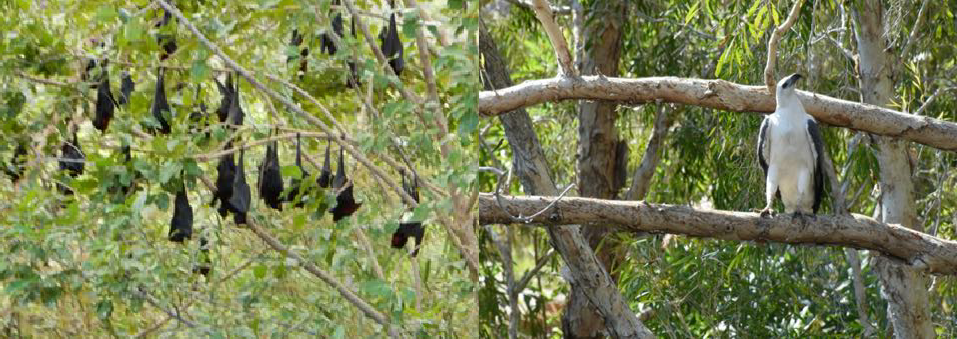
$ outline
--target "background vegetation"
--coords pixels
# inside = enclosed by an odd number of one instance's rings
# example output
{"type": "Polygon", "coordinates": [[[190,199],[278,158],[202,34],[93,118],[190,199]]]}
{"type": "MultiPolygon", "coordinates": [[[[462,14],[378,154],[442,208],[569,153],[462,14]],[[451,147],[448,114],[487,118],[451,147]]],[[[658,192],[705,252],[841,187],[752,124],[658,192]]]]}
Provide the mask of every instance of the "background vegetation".
{"type": "MultiPolygon", "coordinates": [[[[614,251],[627,254],[617,273],[619,288],[634,311],[651,310],[645,324],[657,335],[668,337],[756,337],[863,336],[852,285],[851,269],[842,248],[743,243],[676,236],[614,234],[622,240],[614,251]]],[[[674,1],[628,1],[619,68],[622,77],[669,76],[723,79],[737,83],[762,85],[768,35],[787,15],[791,1],[674,1]]],[[[725,210],[749,211],[764,206],[763,175],[755,158],[756,133],[763,115],[725,112],[691,106],[619,105],[617,130],[630,149],[629,174],[638,166],[658,108],[668,110],[674,119],[646,201],[701,206],[725,210]]],[[[957,34],[953,2],[928,2],[923,25],[914,25],[921,1],[887,1],[887,38],[897,55],[910,44],[896,71],[894,109],[912,113],[932,99],[921,114],[949,121],[957,121],[954,87],[957,34]]],[[[856,2],[808,0],[792,29],[785,34],[778,49],[778,74],[805,74],[802,89],[852,101],[860,101],[853,54],[856,45],[848,7],[856,2]]],[[[511,70],[513,82],[554,77],[557,67],[556,54],[530,8],[499,1],[485,1],[481,13],[511,70]]],[[[953,168],[957,163],[956,155],[913,143],[910,147],[919,219],[927,232],[949,240],[955,237],[957,193],[953,168]]],[[[839,179],[849,181],[849,211],[871,216],[879,199],[879,175],[875,152],[864,137],[854,151],[848,151],[857,132],[848,129],[823,127],[827,150],[835,161],[839,179]]],[[[528,109],[558,188],[577,182],[576,163],[578,140],[577,101],[536,105],[528,109]]],[[[560,315],[570,289],[560,275],[562,264],[555,255],[520,295],[522,337],[561,337],[560,315]]],[[[490,337],[506,336],[509,321],[502,264],[487,231],[480,234],[482,254],[482,335],[490,337]]],[[[953,277],[934,277],[931,287],[931,311],[939,337],[957,336],[957,280],[953,277]]],[[[509,226],[516,276],[527,271],[552,248],[542,228],[509,226]]],[[[879,277],[871,271],[871,253],[861,251],[866,298],[865,309],[881,338],[887,335],[886,303],[881,299],[879,277]]],[[[498,119],[483,119],[481,164],[503,168],[511,164],[511,152],[498,119]]],[[[585,27],[603,20],[597,1],[582,1],[585,27]]],[[[555,16],[568,41],[572,41],[573,16],[566,12],[555,16]]],[[[493,191],[496,177],[482,174],[480,190],[493,191]]],[[[552,6],[573,8],[575,1],[552,1],[552,6]]],[[[509,187],[511,194],[523,194],[516,179],[509,187]]],[[[829,199],[825,199],[823,213],[832,213],[829,199]]]]}
{"type": "MultiPolygon", "coordinates": [[[[216,213],[210,190],[201,180],[215,180],[217,158],[203,157],[220,150],[231,133],[214,119],[221,97],[211,78],[224,79],[225,65],[177,20],[162,28],[153,27],[164,12],[155,2],[1,1],[0,25],[0,163],[7,166],[18,140],[28,144],[27,174],[15,184],[5,176],[0,181],[0,337],[297,337],[375,337],[385,332],[329,286],[302,269],[297,262],[263,244],[255,235],[216,213]],[[136,84],[128,109],[119,109],[105,134],[91,127],[96,91],[79,78],[88,58],[107,59],[114,95],[118,95],[120,73],[129,72],[136,84]],[[193,239],[183,244],[167,242],[174,190],[184,180],[195,218],[193,239]],[[166,90],[172,109],[172,134],[151,136],[141,132],[149,123],[158,66],[166,66],[166,90]],[[86,172],[74,180],[58,172],[56,155],[75,127],[86,158],[86,172]],[[202,104],[209,108],[211,138],[190,131],[188,115],[202,104]],[[209,238],[213,272],[206,278],[191,271],[200,258],[199,235],[209,238]],[[166,61],[159,61],[158,33],[175,34],[179,49],[166,61]],[[118,182],[140,177],[138,190],[121,197],[107,191],[118,182]],[[69,184],[77,192],[72,198],[56,193],[54,182],[69,184]],[[119,149],[132,144],[133,166],[125,166],[119,149]]],[[[379,66],[365,41],[348,34],[352,15],[343,14],[346,29],[340,52],[334,56],[319,53],[319,34],[329,31],[332,11],[348,12],[330,1],[217,1],[172,1],[206,36],[271,89],[296,102],[302,109],[329,124],[333,121],[283,82],[266,80],[270,76],[299,85],[326,107],[359,149],[398,183],[400,174],[378,155],[406,160],[439,191],[421,188],[422,205],[409,212],[396,194],[348,155],[347,175],[355,181],[355,196],[364,206],[352,217],[334,224],[326,210],[335,205],[335,195],[328,190],[299,210],[287,204],[282,212],[266,208],[256,188],[265,146],[255,146],[245,151],[246,181],[253,187],[250,218],[293,251],[328,272],[409,333],[422,337],[463,337],[475,332],[473,287],[463,258],[436,217],[452,213],[448,190],[472,191],[475,179],[473,146],[477,122],[477,8],[464,1],[438,1],[419,4],[431,18],[427,21],[401,1],[396,7],[407,67],[397,82],[379,66]],[[450,133],[435,140],[435,127],[421,124],[419,114],[435,119],[432,112],[400,97],[396,84],[424,98],[427,88],[423,66],[434,68],[441,113],[450,121],[450,133]],[[425,220],[426,240],[416,259],[389,247],[390,236],[402,220],[425,220]],[[293,28],[305,35],[310,70],[297,80],[298,64],[285,62],[300,51],[287,45],[293,28]],[[414,39],[421,29],[432,49],[432,65],[422,65],[414,39]],[[354,90],[344,87],[354,50],[363,86],[354,90]],[[449,155],[438,155],[439,143],[449,146],[449,155]],[[447,46],[436,42],[439,34],[448,36],[447,46]],[[361,105],[363,98],[371,101],[374,112],[361,105]]],[[[239,85],[246,118],[238,137],[246,143],[270,137],[274,127],[323,135],[318,127],[242,80],[239,85]]],[[[358,1],[356,5],[373,35],[388,23],[389,5],[383,1],[358,1]]],[[[324,137],[302,137],[307,171],[316,175],[328,142],[324,137]]],[[[283,139],[278,145],[284,181],[301,174],[294,165],[296,139],[283,139]]]]}

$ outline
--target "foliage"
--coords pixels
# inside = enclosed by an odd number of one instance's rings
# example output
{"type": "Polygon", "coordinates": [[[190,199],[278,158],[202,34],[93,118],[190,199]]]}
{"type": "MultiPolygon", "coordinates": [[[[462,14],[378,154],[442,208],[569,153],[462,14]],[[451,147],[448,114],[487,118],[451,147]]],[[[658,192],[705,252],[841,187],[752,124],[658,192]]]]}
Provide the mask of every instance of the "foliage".
{"type": "MultiPolygon", "coordinates": [[[[731,242],[671,236],[616,235],[625,239],[616,251],[625,251],[627,260],[616,273],[620,289],[636,313],[649,309],[653,315],[645,322],[655,334],[667,337],[773,337],[862,336],[849,268],[842,249],[731,242]]],[[[698,1],[672,0],[632,3],[625,22],[620,65],[622,77],[667,76],[718,78],[745,84],[762,84],[767,40],[775,26],[786,17],[791,1],[698,1]]],[[[647,200],[653,202],[707,206],[718,209],[745,211],[763,207],[763,175],[756,163],[754,145],[761,116],[687,106],[664,105],[677,121],[670,131],[647,200]]],[[[895,109],[914,112],[939,89],[940,93],[923,114],[948,121],[957,121],[957,102],[952,94],[957,29],[942,23],[954,21],[953,7],[931,2],[914,41],[908,41],[920,2],[891,2],[888,38],[899,54],[904,43],[913,44],[897,70],[895,109]]],[[[802,89],[859,102],[855,64],[840,48],[855,51],[850,5],[829,1],[806,1],[796,24],[784,36],[778,49],[777,75],[800,72],[806,76],[802,89]]],[[[957,165],[956,155],[915,144],[911,146],[918,213],[925,230],[946,239],[955,239],[957,192],[952,167],[957,165]]],[[[508,13],[486,21],[517,82],[554,76],[557,66],[551,46],[529,9],[512,5],[508,13]]],[[[828,152],[834,159],[840,180],[848,180],[850,212],[872,215],[879,197],[879,173],[874,151],[865,136],[854,153],[847,150],[856,131],[827,127],[823,129],[828,152]]],[[[577,181],[575,171],[578,134],[574,101],[545,104],[528,108],[558,187],[577,181]]],[[[539,274],[545,286],[533,286],[521,299],[522,322],[521,335],[533,337],[560,337],[560,310],[541,316],[536,305],[563,304],[568,285],[560,279],[561,262],[552,262],[539,274]]],[[[485,255],[481,297],[483,305],[500,305],[494,309],[483,309],[483,334],[492,337],[505,333],[508,323],[501,264],[496,255],[485,255]]],[[[618,133],[631,147],[630,171],[638,167],[658,107],[653,104],[634,106],[619,105],[618,133]]],[[[933,321],[940,336],[953,336],[957,330],[953,309],[957,301],[957,281],[952,277],[936,277],[931,294],[933,321]]],[[[515,228],[513,243],[516,272],[527,270],[549,245],[542,229],[515,228]]],[[[880,283],[871,266],[873,254],[862,251],[867,312],[882,337],[887,334],[886,304],[880,296],[880,283]]],[[[481,153],[480,164],[511,164],[511,152],[497,119],[482,120],[485,143],[495,148],[481,153]]],[[[572,15],[557,15],[558,24],[566,29],[566,39],[573,45],[572,15]]],[[[482,175],[481,191],[493,190],[495,177],[482,175]]],[[[590,12],[596,2],[584,1],[585,20],[601,20],[590,12]]],[[[497,254],[495,246],[483,236],[482,251],[497,254]]],[[[833,213],[829,197],[824,203],[824,213],[833,213]]],[[[522,194],[520,185],[509,186],[512,194],[522,194]]],[[[568,1],[553,1],[555,6],[570,6],[568,1]]]]}
{"type": "MultiPolygon", "coordinates": [[[[0,45],[0,161],[5,167],[18,141],[29,142],[28,171],[15,185],[0,177],[0,288],[0,304],[3,309],[0,336],[55,337],[163,336],[168,337],[373,337],[384,331],[338,293],[228,218],[220,218],[210,202],[218,157],[203,157],[221,150],[228,139],[249,143],[274,135],[274,128],[320,135],[321,129],[243,80],[239,81],[246,124],[234,134],[214,118],[221,97],[211,77],[223,80],[225,65],[178,20],[162,28],[153,27],[164,11],[154,2],[110,3],[79,1],[0,1],[0,26],[5,27],[0,45]],[[129,71],[137,85],[128,107],[120,107],[105,134],[91,128],[96,91],[80,78],[88,59],[110,59],[106,67],[117,96],[120,73],[129,71]],[[175,191],[185,182],[195,217],[193,239],[182,245],[166,241],[175,191]],[[151,136],[141,131],[156,123],[150,112],[158,68],[166,67],[166,90],[171,106],[172,134],[151,136]],[[86,156],[86,172],[75,179],[57,173],[55,156],[75,128],[86,156]],[[209,238],[213,272],[206,278],[191,271],[202,258],[198,237],[209,238]],[[158,33],[175,34],[179,49],[166,61],[159,61],[158,33]],[[189,116],[203,103],[208,109],[209,134],[191,131],[189,116]],[[76,195],[63,197],[52,188],[57,181],[71,186],[76,195]],[[134,161],[127,165],[119,151],[123,145],[132,145],[134,161]],[[114,191],[132,182],[137,188],[125,196],[114,191]],[[186,321],[169,320],[164,310],[175,312],[186,321]],[[156,307],[144,294],[159,300],[156,307]],[[159,323],[157,332],[144,332],[159,323]]],[[[345,33],[342,41],[348,52],[330,56],[319,52],[319,35],[330,30],[331,11],[342,9],[330,1],[209,1],[173,2],[200,31],[264,84],[325,123],[333,122],[318,107],[281,82],[265,80],[270,76],[296,83],[328,109],[360,150],[398,183],[400,176],[382,157],[410,160],[420,177],[442,190],[474,190],[474,169],[461,163],[476,163],[472,149],[477,128],[477,7],[461,0],[420,3],[432,18],[425,22],[414,9],[398,6],[407,67],[399,79],[389,78],[364,40],[345,33]],[[422,125],[419,114],[435,120],[434,111],[404,100],[397,90],[400,86],[427,98],[423,66],[433,67],[441,105],[437,111],[451,121],[450,134],[435,141],[436,127],[422,125]],[[287,43],[294,27],[305,33],[310,70],[298,81],[296,63],[286,64],[286,56],[299,56],[287,43]],[[414,36],[420,30],[435,49],[431,65],[422,65],[414,36]],[[357,56],[362,86],[354,90],[345,87],[353,51],[357,56]],[[450,37],[448,46],[439,45],[435,38],[440,31],[450,37]],[[449,146],[449,156],[439,156],[439,142],[449,146]],[[369,100],[376,112],[363,107],[361,100],[369,100]]],[[[347,155],[348,176],[355,182],[357,199],[365,204],[353,217],[334,224],[325,211],[335,203],[335,194],[326,190],[299,210],[287,203],[283,212],[266,208],[254,186],[250,218],[291,249],[335,277],[409,333],[422,337],[463,337],[472,332],[474,294],[464,261],[447,237],[439,218],[452,212],[448,196],[422,188],[422,203],[412,212],[364,166],[347,155]],[[415,260],[387,244],[399,222],[411,218],[426,221],[426,241],[415,260]]],[[[388,21],[388,2],[362,0],[355,3],[373,35],[388,21]]],[[[295,137],[279,141],[283,180],[303,176],[295,165],[295,137]]],[[[265,147],[255,146],[245,150],[246,177],[255,187],[265,147]]],[[[303,136],[303,152],[319,165],[328,140],[303,136]]],[[[313,178],[320,170],[303,161],[313,178]]],[[[100,74],[99,66],[90,72],[91,80],[100,74]]]]}

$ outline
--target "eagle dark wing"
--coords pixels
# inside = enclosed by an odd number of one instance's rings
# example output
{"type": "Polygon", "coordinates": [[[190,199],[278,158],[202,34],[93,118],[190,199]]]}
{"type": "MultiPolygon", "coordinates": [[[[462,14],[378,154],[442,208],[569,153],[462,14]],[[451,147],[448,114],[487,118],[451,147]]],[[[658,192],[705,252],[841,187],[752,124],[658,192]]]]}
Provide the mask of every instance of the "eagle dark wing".
{"type": "Polygon", "coordinates": [[[815,162],[813,176],[813,191],[814,195],[813,212],[816,213],[819,209],[824,191],[824,144],[822,135],[817,123],[813,118],[807,119],[807,132],[810,138],[812,145],[812,154],[815,162]]]}
{"type": "Polygon", "coordinates": [[[759,163],[765,174],[765,178],[767,177],[768,167],[767,161],[770,156],[770,145],[767,139],[768,135],[769,122],[769,118],[765,116],[765,118],[760,126],[759,131],[757,150],[757,155],[759,163]]]}

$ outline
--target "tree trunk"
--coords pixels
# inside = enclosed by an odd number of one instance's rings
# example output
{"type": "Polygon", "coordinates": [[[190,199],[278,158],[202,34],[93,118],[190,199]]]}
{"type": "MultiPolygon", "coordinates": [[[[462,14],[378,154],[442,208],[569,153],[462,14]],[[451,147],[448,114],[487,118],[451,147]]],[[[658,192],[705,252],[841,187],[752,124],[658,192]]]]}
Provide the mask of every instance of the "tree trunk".
{"type": "MultiPolygon", "coordinates": [[[[654,338],[652,334],[635,316],[621,296],[615,284],[600,263],[582,235],[578,225],[548,227],[548,234],[552,245],[559,253],[568,267],[568,274],[563,276],[573,286],[583,286],[587,299],[596,302],[604,318],[602,323],[609,334],[615,338],[654,338]]],[[[554,196],[559,194],[548,172],[549,167],[527,112],[522,109],[501,115],[500,119],[503,125],[513,153],[514,169],[522,184],[526,194],[537,194],[554,196]]],[[[480,50],[484,58],[486,89],[507,87],[512,84],[505,64],[480,18],[480,50]]]]}
{"type": "MultiPolygon", "coordinates": [[[[627,144],[619,142],[616,127],[617,115],[615,102],[583,101],[579,103],[578,187],[581,196],[613,200],[624,183],[625,171],[621,169],[622,164],[627,165],[627,144]]],[[[622,27],[627,6],[623,1],[606,1],[594,4],[588,16],[602,19],[593,21],[584,28],[582,36],[586,50],[581,62],[581,74],[586,75],[600,74],[617,77],[621,45],[622,27]]],[[[600,315],[584,296],[581,289],[587,287],[573,285],[569,301],[562,316],[562,325],[565,338],[600,338],[605,327],[600,315]]],[[[609,231],[604,228],[583,228],[583,234],[592,249],[596,250],[600,262],[615,280],[615,268],[622,258],[612,237],[606,237],[609,231]]]]}
{"type": "MultiPolygon", "coordinates": [[[[926,277],[912,268],[895,263],[883,256],[879,256],[874,266],[882,281],[882,296],[888,301],[888,316],[896,338],[931,338],[935,336],[930,317],[926,277]]],[[[879,0],[866,0],[860,12],[854,11],[859,57],[860,86],[863,102],[885,107],[890,102],[893,94],[893,82],[891,78],[894,58],[887,52],[883,26],[883,9],[879,0]]],[[[918,223],[914,205],[913,186],[907,143],[890,137],[873,136],[879,150],[877,155],[881,177],[881,213],[883,222],[900,224],[906,227],[920,231],[924,228],[918,223]]]]}

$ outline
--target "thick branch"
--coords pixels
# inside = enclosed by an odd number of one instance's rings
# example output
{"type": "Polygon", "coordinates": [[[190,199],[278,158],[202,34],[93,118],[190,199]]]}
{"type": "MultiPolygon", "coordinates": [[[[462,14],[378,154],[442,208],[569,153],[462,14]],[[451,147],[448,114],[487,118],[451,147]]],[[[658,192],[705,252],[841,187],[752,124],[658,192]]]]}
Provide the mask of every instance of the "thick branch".
{"type": "MultiPolygon", "coordinates": [[[[596,76],[584,76],[580,78],[557,78],[529,81],[519,85],[493,91],[482,91],[479,96],[479,111],[484,116],[495,116],[515,109],[545,102],[577,99],[596,100],[611,100],[630,103],[646,103],[658,100],[738,112],[773,112],[775,107],[774,97],[768,96],[764,87],[743,85],[720,80],[710,80],[672,77],[626,78],[611,78],[596,76]]],[[[904,139],[940,149],[953,151],[957,150],[957,124],[924,116],[917,116],[877,106],[848,101],[810,92],[798,91],[807,112],[822,122],[836,126],[904,139]]]]}
{"type": "Polygon", "coordinates": [[[658,104],[658,111],[654,122],[652,135],[648,142],[641,162],[637,169],[635,170],[630,188],[627,193],[627,200],[644,200],[649,189],[651,180],[658,165],[660,158],[660,150],[670,127],[674,121],[669,110],[658,104]]]}
{"type": "MultiPolygon", "coordinates": [[[[820,215],[797,220],[785,215],[774,218],[761,218],[757,213],[699,209],[685,206],[571,197],[564,197],[555,205],[554,210],[535,218],[533,222],[548,225],[581,224],[611,225],[626,231],[660,232],[737,241],[770,241],[795,244],[834,245],[879,251],[914,267],[936,274],[957,274],[957,242],[945,240],[900,226],[883,224],[869,217],[855,214],[844,216],[820,215]]],[[[525,196],[505,199],[503,206],[512,215],[528,215],[540,210],[553,201],[553,197],[525,196]]],[[[507,213],[500,208],[492,194],[482,193],[479,200],[480,223],[512,223],[507,213]]]]}
{"type": "Polygon", "coordinates": [[[794,23],[805,0],[797,0],[793,6],[785,22],[783,23],[775,29],[769,39],[767,59],[765,70],[765,82],[769,93],[773,95],[775,92],[774,88],[776,83],[776,80],[774,72],[776,63],[777,48],[781,38],[786,31],[789,30],[794,23]]]}
{"type": "Polygon", "coordinates": [[[551,42],[561,69],[563,75],[570,76],[577,76],[577,70],[575,69],[567,43],[561,29],[557,24],[554,19],[551,7],[547,0],[532,0],[532,8],[536,16],[541,23],[551,42]]]}

